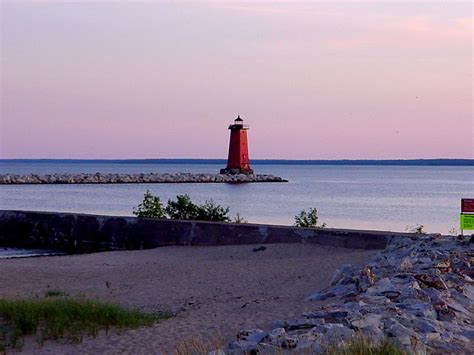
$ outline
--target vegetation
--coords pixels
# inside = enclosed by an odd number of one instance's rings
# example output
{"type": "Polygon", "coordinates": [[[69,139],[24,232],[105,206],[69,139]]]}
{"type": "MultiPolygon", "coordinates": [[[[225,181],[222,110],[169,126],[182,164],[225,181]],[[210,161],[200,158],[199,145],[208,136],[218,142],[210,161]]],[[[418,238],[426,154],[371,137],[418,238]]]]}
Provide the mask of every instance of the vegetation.
{"type": "Polygon", "coordinates": [[[303,209],[299,214],[294,217],[295,221],[294,225],[298,227],[313,228],[318,228],[316,227],[322,228],[326,227],[326,223],[322,223],[321,225],[318,225],[318,220],[317,209],[315,208],[311,208],[307,211],[303,209]]]}
{"type": "Polygon", "coordinates": [[[231,222],[231,218],[229,216],[230,207],[224,207],[217,204],[212,200],[208,200],[202,205],[198,205],[192,202],[191,198],[187,194],[181,195],[177,195],[175,200],[168,200],[167,206],[163,207],[160,198],[152,195],[148,190],[144,196],[144,200],[135,208],[133,212],[137,217],[148,218],[174,219],[181,220],[195,220],[210,221],[231,222]]]}
{"type": "Polygon", "coordinates": [[[236,223],[248,223],[248,221],[243,218],[238,212],[237,214],[233,221],[231,222],[236,223]]]}
{"type": "Polygon", "coordinates": [[[224,343],[221,336],[207,337],[205,338],[201,336],[195,336],[193,337],[184,339],[179,341],[176,345],[172,354],[175,355],[186,355],[203,354],[207,354],[212,351],[220,349],[224,346],[224,343]]]}
{"type": "MultiPolygon", "coordinates": [[[[195,204],[187,194],[177,195],[175,199],[169,199],[166,206],[163,205],[159,197],[153,195],[147,190],[141,203],[133,209],[133,214],[142,218],[155,218],[162,219],[185,220],[216,221],[221,222],[248,223],[238,212],[234,220],[229,217],[230,207],[224,207],[216,203],[212,200],[208,200],[202,205],[195,204]]],[[[299,214],[295,216],[295,226],[299,227],[314,228],[322,228],[326,227],[326,223],[318,224],[317,208],[311,208],[307,211],[303,209],[299,214]]]]}
{"type": "Polygon", "coordinates": [[[67,296],[67,293],[59,290],[50,290],[45,293],[45,297],[58,297],[67,296]]]}
{"type": "MultiPolygon", "coordinates": [[[[328,346],[324,348],[323,354],[330,355],[407,355],[404,351],[400,349],[387,337],[379,342],[373,342],[364,337],[360,336],[347,343],[342,347],[333,346],[328,346]]],[[[218,337],[205,338],[199,337],[194,337],[188,339],[182,340],[178,343],[173,352],[174,355],[206,354],[217,349],[221,349],[223,345],[222,338],[218,337]]],[[[272,355],[280,355],[286,353],[282,348],[276,347],[272,350],[268,347],[265,352],[272,355]]],[[[305,350],[301,350],[297,353],[311,355],[320,354],[320,352],[316,352],[310,349],[305,350]]]]}
{"type": "Polygon", "coordinates": [[[175,201],[171,200],[172,199],[168,200],[168,204],[165,210],[167,214],[168,218],[172,219],[185,220],[197,220],[199,213],[199,206],[193,203],[190,198],[186,193],[185,195],[178,195],[175,201]]]}
{"type": "Polygon", "coordinates": [[[24,299],[0,300],[0,349],[14,348],[21,345],[23,336],[30,335],[38,335],[37,341],[41,344],[47,339],[58,340],[62,338],[75,341],[81,341],[83,335],[96,336],[101,328],[107,331],[112,327],[121,328],[133,328],[150,325],[155,322],[170,317],[166,315],[157,316],[142,313],[138,311],[125,309],[117,305],[96,301],[81,299],[53,298],[50,294],[49,298],[35,299],[24,299]]]}
{"type": "Polygon", "coordinates": [[[199,206],[198,219],[199,220],[215,221],[230,222],[231,220],[229,216],[228,216],[230,209],[229,207],[223,207],[217,204],[212,200],[207,200],[204,205],[199,206]]]}
{"type": "Polygon", "coordinates": [[[138,205],[133,211],[133,214],[138,217],[145,218],[166,218],[166,212],[161,202],[160,198],[152,195],[148,189],[144,195],[143,202],[138,205]]]}
{"type": "Polygon", "coordinates": [[[364,337],[360,336],[355,338],[344,346],[343,348],[331,348],[323,352],[328,355],[405,355],[406,353],[395,345],[389,338],[385,338],[379,342],[373,342],[364,337]]]}
{"type": "Polygon", "coordinates": [[[417,234],[422,235],[426,234],[425,230],[424,229],[425,226],[421,224],[416,224],[418,225],[411,226],[407,226],[406,229],[409,233],[417,234]]]}

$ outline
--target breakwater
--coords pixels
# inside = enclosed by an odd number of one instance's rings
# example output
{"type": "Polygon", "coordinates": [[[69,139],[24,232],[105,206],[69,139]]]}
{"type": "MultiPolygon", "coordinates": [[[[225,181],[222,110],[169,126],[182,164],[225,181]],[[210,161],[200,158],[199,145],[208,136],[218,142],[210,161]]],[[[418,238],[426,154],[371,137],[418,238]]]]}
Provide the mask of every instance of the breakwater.
{"type": "Polygon", "coordinates": [[[0,246],[27,248],[42,248],[76,253],[113,250],[144,249],[175,245],[195,245],[204,246],[281,243],[310,243],[356,249],[383,249],[391,239],[412,236],[408,233],[320,228],[303,228],[286,226],[195,221],[187,221],[125,217],[90,215],[71,213],[20,211],[0,211],[0,246]]]}
{"type": "Polygon", "coordinates": [[[287,180],[273,175],[257,174],[209,174],[203,173],[199,174],[189,173],[176,173],[172,174],[168,173],[117,174],[111,173],[106,174],[100,173],[91,174],[87,173],[81,173],[77,174],[46,174],[42,175],[34,174],[21,175],[17,174],[0,174],[0,185],[4,184],[104,184],[137,183],[246,183],[269,182],[287,182],[287,180]]]}

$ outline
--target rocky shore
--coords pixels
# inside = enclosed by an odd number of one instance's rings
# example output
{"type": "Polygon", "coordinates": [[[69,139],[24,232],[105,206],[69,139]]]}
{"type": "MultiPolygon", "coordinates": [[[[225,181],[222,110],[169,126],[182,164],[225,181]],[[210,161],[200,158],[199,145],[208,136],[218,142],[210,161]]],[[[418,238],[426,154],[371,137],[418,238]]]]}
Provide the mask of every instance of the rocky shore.
{"type": "Polygon", "coordinates": [[[248,175],[244,174],[210,174],[202,173],[198,174],[188,173],[177,173],[173,174],[165,173],[161,174],[157,173],[127,174],[107,174],[97,173],[93,174],[85,173],[79,174],[47,174],[43,175],[31,174],[24,175],[10,174],[0,174],[0,185],[12,184],[109,184],[132,183],[246,183],[269,182],[287,182],[287,180],[273,175],[253,174],[248,175]]]}
{"type": "Polygon", "coordinates": [[[430,236],[421,236],[416,239],[394,239],[386,250],[378,254],[360,271],[348,265],[340,268],[334,276],[330,286],[310,296],[306,301],[333,301],[305,314],[299,319],[287,321],[277,321],[274,328],[266,331],[260,329],[242,330],[237,335],[237,339],[219,353],[226,354],[259,353],[274,353],[278,348],[297,353],[305,352],[320,353],[327,346],[342,346],[353,338],[361,335],[375,341],[388,337],[408,353],[471,354],[474,337],[474,245],[471,237],[461,240],[454,237],[430,236]]]}

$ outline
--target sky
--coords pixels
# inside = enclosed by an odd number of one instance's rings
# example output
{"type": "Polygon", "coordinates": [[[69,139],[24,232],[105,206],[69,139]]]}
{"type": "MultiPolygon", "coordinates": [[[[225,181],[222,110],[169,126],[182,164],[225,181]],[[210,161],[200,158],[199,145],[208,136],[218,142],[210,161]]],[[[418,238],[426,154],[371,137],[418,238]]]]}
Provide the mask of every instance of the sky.
{"type": "Polygon", "coordinates": [[[250,158],[297,159],[397,159],[420,158],[474,158],[474,146],[472,54],[473,26],[471,2],[433,1],[300,2],[170,1],[17,1],[1,0],[1,158],[226,158],[229,137],[228,124],[239,114],[250,127],[249,136],[250,158]]]}

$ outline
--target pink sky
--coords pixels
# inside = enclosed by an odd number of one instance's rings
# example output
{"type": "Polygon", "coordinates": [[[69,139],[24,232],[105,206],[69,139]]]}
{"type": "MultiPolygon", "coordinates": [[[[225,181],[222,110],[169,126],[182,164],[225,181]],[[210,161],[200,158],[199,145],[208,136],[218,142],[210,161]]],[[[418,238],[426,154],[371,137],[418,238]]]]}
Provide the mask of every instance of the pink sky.
{"type": "Polygon", "coordinates": [[[397,2],[330,3],[310,2],[202,2],[105,2],[2,1],[1,158],[158,158],[163,157],[226,158],[228,139],[227,125],[239,113],[250,127],[250,158],[316,159],[473,158],[472,77],[472,6],[470,2],[397,2]]]}

